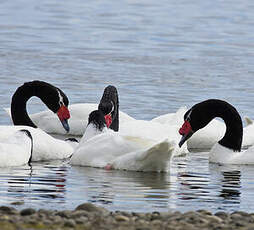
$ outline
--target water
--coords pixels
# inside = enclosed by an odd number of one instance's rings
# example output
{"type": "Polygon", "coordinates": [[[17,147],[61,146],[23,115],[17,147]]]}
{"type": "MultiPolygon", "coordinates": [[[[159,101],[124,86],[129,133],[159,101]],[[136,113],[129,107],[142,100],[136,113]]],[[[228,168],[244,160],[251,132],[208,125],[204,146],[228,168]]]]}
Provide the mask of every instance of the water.
{"type": "Polygon", "coordinates": [[[103,169],[98,169],[86,167],[72,167],[66,162],[33,163],[31,167],[25,166],[12,169],[0,169],[0,182],[1,184],[0,195],[2,205],[11,205],[15,207],[20,208],[16,203],[22,203],[21,207],[47,208],[54,209],[68,209],[73,208],[83,202],[91,202],[107,208],[111,210],[144,211],[159,211],[178,210],[182,211],[202,209],[207,209],[214,212],[222,210],[227,211],[242,210],[249,211],[253,210],[250,200],[254,186],[252,179],[254,168],[250,166],[220,166],[216,164],[208,164],[208,154],[203,152],[199,153],[192,153],[185,157],[177,157],[172,163],[170,173],[143,173],[123,171],[107,171],[103,169]]]}
{"type": "MultiPolygon", "coordinates": [[[[19,85],[26,81],[37,79],[47,81],[60,87],[68,96],[71,103],[88,102],[98,102],[106,85],[113,84],[117,87],[120,95],[120,109],[138,119],[150,119],[158,115],[175,111],[182,105],[191,106],[196,103],[209,98],[218,98],[226,100],[234,105],[242,116],[254,117],[253,102],[253,65],[254,47],[253,43],[254,3],[249,0],[238,3],[232,0],[224,1],[175,1],[127,0],[119,2],[111,0],[107,1],[87,1],[75,0],[70,2],[18,0],[8,1],[1,0],[0,5],[0,97],[1,107],[9,107],[12,94],[19,85]]],[[[1,205],[10,205],[18,201],[24,202],[21,208],[27,207],[61,209],[71,209],[80,203],[88,201],[114,210],[141,211],[192,210],[206,208],[212,211],[222,210],[231,211],[236,210],[253,211],[251,204],[253,185],[253,166],[220,166],[207,163],[207,153],[194,152],[186,157],[174,159],[170,174],[154,174],[114,171],[108,172],[101,169],[72,167],[66,162],[33,163],[32,168],[27,166],[10,169],[0,169],[1,188],[0,197],[1,205]]],[[[28,106],[29,111],[35,112],[45,108],[38,99],[32,99],[28,106]]],[[[0,111],[0,125],[11,124],[4,111],[0,111]]]]}

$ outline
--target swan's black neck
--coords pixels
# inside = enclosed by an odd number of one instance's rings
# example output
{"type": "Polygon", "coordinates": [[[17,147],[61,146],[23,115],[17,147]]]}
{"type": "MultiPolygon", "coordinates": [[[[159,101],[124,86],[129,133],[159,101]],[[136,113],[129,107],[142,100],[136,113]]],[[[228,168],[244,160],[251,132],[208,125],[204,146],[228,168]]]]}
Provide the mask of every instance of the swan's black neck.
{"type": "Polygon", "coordinates": [[[28,115],[26,107],[27,102],[30,98],[34,96],[38,97],[46,104],[49,109],[55,113],[59,107],[59,95],[60,93],[64,93],[59,89],[48,83],[41,81],[31,81],[33,82],[29,82],[25,83],[17,89],[12,98],[11,107],[11,114],[14,125],[25,125],[33,127],[37,128],[36,127],[36,126],[32,121],[28,115]]]}
{"type": "Polygon", "coordinates": [[[30,138],[31,142],[31,153],[28,161],[28,165],[30,165],[32,160],[33,150],[33,138],[31,134],[28,130],[24,129],[22,129],[18,131],[23,132],[30,138]]]}
{"type": "Polygon", "coordinates": [[[235,151],[241,151],[243,131],[242,121],[240,116],[236,109],[231,105],[224,101],[215,99],[211,99],[200,103],[193,106],[192,111],[190,116],[191,118],[191,125],[192,123],[192,119],[193,115],[198,114],[195,116],[199,117],[197,121],[194,121],[194,125],[193,130],[196,132],[195,123],[198,123],[202,126],[197,128],[198,129],[202,128],[207,125],[210,121],[216,117],[219,117],[223,119],[226,125],[226,131],[223,137],[219,142],[222,145],[235,151]]]}
{"type": "MultiPolygon", "coordinates": [[[[119,129],[119,104],[118,93],[116,87],[109,85],[104,90],[104,92],[99,104],[98,109],[99,109],[103,106],[101,106],[103,103],[108,104],[112,104],[113,102],[114,109],[112,112],[112,122],[109,128],[115,131],[118,131],[119,129]]],[[[109,110],[111,108],[110,106],[109,110]]],[[[103,110],[102,112],[104,112],[103,110]]]]}

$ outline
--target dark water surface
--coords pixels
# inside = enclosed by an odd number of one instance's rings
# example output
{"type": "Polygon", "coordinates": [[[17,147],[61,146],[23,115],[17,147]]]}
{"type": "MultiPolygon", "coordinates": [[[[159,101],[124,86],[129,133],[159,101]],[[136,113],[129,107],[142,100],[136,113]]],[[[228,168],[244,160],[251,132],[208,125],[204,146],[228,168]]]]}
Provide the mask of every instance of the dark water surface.
{"type": "MultiPolygon", "coordinates": [[[[113,84],[117,87],[120,95],[120,109],[139,119],[150,119],[158,115],[175,111],[182,105],[190,106],[205,99],[216,98],[227,100],[237,108],[242,116],[246,115],[254,118],[253,102],[254,50],[253,34],[254,18],[254,2],[249,0],[238,2],[232,0],[198,1],[192,2],[184,0],[174,1],[129,0],[121,1],[84,1],[78,0],[61,2],[54,0],[37,1],[27,0],[18,0],[8,1],[0,0],[0,99],[2,107],[10,107],[11,97],[17,87],[27,81],[37,79],[47,81],[63,89],[72,103],[89,102],[98,102],[106,85],[113,84]]],[[[80,203],[88,201],[115,210],[141,211],[192,210],[206,208],[213,211],[222,210],[232,211],[237,210],[252,211],[254,166],[221,166],[208,163],[207,153],[194,152],[186,157],[176,158],[172,164],[171,172],[167,174],[154,174],[117,171],[106,171],[101,169],[72,167],[66,162],[35,163],[31,168],[27,166],[10,169],[0,169],[0,205],[9,205],[15,202],[21,202],[21,208],[27,207],[61,209],[71,209],[80,203]]],[[[35,112],[45,108],[39,100],[33,99],[29,103],[29,111],[35,112]]],[[[11,124],[4,111],[0,111],[0,125],[11,124]]]]}

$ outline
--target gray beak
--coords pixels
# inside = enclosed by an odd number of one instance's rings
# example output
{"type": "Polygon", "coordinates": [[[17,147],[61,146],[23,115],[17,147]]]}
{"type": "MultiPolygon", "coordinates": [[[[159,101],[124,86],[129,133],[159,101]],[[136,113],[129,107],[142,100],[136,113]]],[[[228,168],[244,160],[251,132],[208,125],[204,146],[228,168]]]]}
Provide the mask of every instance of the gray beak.
{"type": "Polygon", "coordinates": [[[187,134],[182,135],[182,137],[179,143],[179,147],[180,147],[192,136],[194,132],[190,132],[187,134]]]}
{"type": "Polygon", "coordinates": [[[70,129],[68,122],[68,120],[67,119],[63,119],[61,122],[63,127],[67,132],[68,133],[70,129]]]}

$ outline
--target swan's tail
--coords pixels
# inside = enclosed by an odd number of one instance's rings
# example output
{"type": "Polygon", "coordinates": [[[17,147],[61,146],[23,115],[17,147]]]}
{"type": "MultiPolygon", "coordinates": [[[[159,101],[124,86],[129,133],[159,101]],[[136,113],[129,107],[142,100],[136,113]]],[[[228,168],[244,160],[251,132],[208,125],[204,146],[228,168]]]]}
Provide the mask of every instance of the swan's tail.
{"type": "Polygon", "coordinates": [[[147,149],[133,152],[132,152],[123,156],[116,158],[111,165],[112,165],[112,168],[117,169],[136,171],[153,172],[165,172],[169,171],[171,159],[173,155],[173,151],[175,147],[175,142],[171,141],[170,143],[167,139],[147,149]]]}

